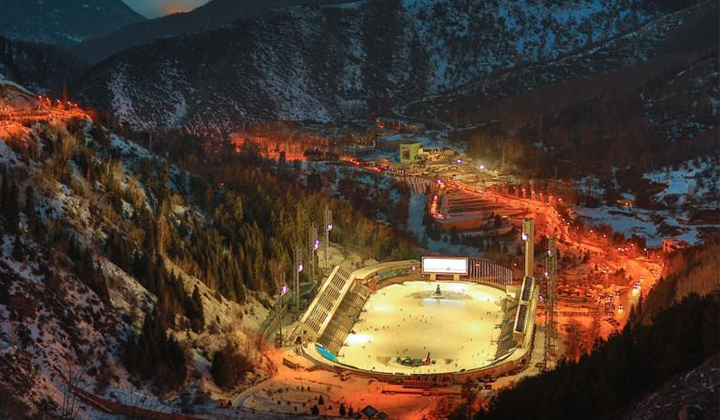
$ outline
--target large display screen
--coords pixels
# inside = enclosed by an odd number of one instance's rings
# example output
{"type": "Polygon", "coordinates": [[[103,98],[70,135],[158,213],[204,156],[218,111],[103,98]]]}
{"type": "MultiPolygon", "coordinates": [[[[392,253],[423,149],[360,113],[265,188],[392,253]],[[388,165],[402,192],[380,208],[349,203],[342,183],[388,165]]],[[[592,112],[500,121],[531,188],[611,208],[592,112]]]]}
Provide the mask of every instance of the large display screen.
{"type": "Polygon", "coordinates": [[[468,275],[468,258],[454,257],[428,257],[422,256],[422,270],[423,274],[451,274],[468,275]]]}

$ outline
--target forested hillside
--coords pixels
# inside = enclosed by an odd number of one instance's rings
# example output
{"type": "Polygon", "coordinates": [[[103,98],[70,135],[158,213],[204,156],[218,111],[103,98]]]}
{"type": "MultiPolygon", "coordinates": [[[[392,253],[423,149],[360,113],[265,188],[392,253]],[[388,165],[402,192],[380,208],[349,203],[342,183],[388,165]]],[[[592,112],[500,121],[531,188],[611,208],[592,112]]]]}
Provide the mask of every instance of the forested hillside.
{"type": "MultiPolygon", "coordinates": [[[[717,155],[716,141],[720,104],[717,21],[720,16],[717,3],[705,3],[676,13],[674,19],[666,18],[603,45],[554,62],[526,66],[464,88],[457,93],[410,106],[458,126],[452,140],[467,146],[470,155],[504,162],[505,169],[511,172],[536,177],[556,176],[577,179],[586,175],[609,176],[612,167],[633,169],[633,181],[640,180],[639,174],[701,156],[717,155]]],[[[635,188],[641,195],[643,187],[618,177],[622,188],[635,188]]]]}
{"type": "Polygon", "coordinates": [[[0,34],[16,40],[68,46],[82,41],[91,37],[107,33],[128,24],[144,20],[142,16],[135,12],[121,0],[71,0],[53,1],[31,0],[0,0],[0,34]]]}
{"type": "Polygon", "coordinates": [[[0,36],[0,78],[9,79],[34,91],[46,93],[53,91],[59,96],[62,92],[64,82],[68,82],[85,68],[84,64],[78,59],[56,46],[41,44],[37,44],[14,40],[0,36]]]}
{"type": "Polygon", "coordinates": [[[642,306],[635,314],[639,321],[645,324],[649,324],[658,312],[679,302],[689,295],[694,294],[702,296],[718,291],[720,287],[720,279],[716,271],[720,265],[720,246],[716,243],[711,243],[703,247],[697,247],[676,253],[666,260],[663,278],[654,288],[645,300],[641,302],[642,306]]]}
{"type": "Polygon", "coordinates": [[[291,7],[240,20],[223,29],[179,38],[164,39],[131,48],[96,65],[74,82],[87,104],[111,111],[118,119],[137,130],[153,127],[167,129],[182,127],[195,133],[207,135],[227,134],[248,123],[262,121],[315,121],[324,123],[369,115],[392,113],[395,107],[431,95],[443,94],[448,90],[517,66],[521,62],[554,61],[566,54],[606,40],[661,16],[668,11],[654,3],[640,0],[614,0],[605,2],[523,1],[374,0],[349,4],[291,7]]]}
{"type": "Polygon", "coordinates": [[[281,167],[274,168],[250,149],[240,154],[209,148],[179,166],[89,120],[81,119],[63,122],[42,122],[26,127],[5,126],[0,134],[0,196],[2,200],[0,255],[0,356],[8,364],[0,363],[0,393],[9,403],[0,407],[0,416],[8,415],[7,407],[19,407],[36,413],[42,403],[46,412],[62,413],[69,372],[97,395],[112,398],[117,386],[128,392],[176,393],[187,384],[191,393],[205,393],[209,382],[189,379],[212,375],[210,382],[230,391],[269,374],[273,369],[262,356],[263,344],[256,336],[281,284],[288,284],[292,271],[291,252],[295,245],[305,250],[309,220],[319,221],[326,204],[333,210],[335,226],[331,239],[350,246],[365,257],[398,258],[416,255],[414,242],[352,209],[351,205],[305,189],[306,185],[281,167]],[[223,375],[228,368],[236,369],[234,376],[223,375]]]}
{"type": "MultiPolygon", "coordinates": [[[[512,388],[501,392],[490,404],[489,409],[478,414],[475,419],[515,419],[522,418],[545,419],[605,419],[616,418],[618,414],[629,410],[642,399],[659,388],[663,382],[698,367],[707,359],[717,355],[720,348],[720,281],[715,274],[708,274],[709,266],[717,267],[717,244],[711,244],[688,252],[682,257],[676,257],[674,273],[651,290],[646,300],[632,310],[631,319],[622,332],[596,344],[592,352],[582,356],[577,363],[561,362],[555,370],[537,376],[524,379],[512,388]]],[[[715,386],[698,393],[709,397],[718,390],[715,386]]],[[[718,383],[713,378],[709,383],[718,383]]],[[[719,374],[716,369],[711,375],[719,374]]]]}
{"type": "MultiPolygon", "coordinates": [[[[88,62],[95,63],[123,50],[163,37],[181,36],[208,31],[230,24],[236,20],[266,12],[272,8],[276,8],[309,3],[304,0],[212,0],[186,13],[176,13],[128,25],[110,33],[89,39],[71,48],[70,51],[88,62]]],[[[347,3],[353,0],[320,0],[312,3],[323,4],[347,3]]]]}

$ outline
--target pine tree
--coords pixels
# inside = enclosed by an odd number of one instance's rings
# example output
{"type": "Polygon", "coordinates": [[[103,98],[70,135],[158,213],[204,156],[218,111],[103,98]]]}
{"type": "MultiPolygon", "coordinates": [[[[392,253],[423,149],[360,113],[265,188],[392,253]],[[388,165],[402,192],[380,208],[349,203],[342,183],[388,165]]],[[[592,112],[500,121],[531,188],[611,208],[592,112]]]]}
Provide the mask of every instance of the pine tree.
{"type": "Polygon", "coordinates": [[[13,243],[12,254],[13,258],[18,261],[23,261],[25,258],[25,251],[19,235],[15,235],[13,243]]]}
{"type": "MultiPolygon", "coordinates": [[[[3,196],[3,211],[5,219],[5,227],[8,232],[13,233],[17,231],[19,219],[18,192],[18,188],[16,184],[12,184],[7,191],[7,196],[3,196]]],[[[5,186],[5,181],[2,185],[5,186]]]]}
{"type": "Polygon", "coordinates": [[[204,328],[204,314],[203,305],[198,286],[196,285],[194,288],[190,302],[192,309],[190,312],[189,317],[191,321],[191,328],[197,333],[201,332],[204,328]]]}

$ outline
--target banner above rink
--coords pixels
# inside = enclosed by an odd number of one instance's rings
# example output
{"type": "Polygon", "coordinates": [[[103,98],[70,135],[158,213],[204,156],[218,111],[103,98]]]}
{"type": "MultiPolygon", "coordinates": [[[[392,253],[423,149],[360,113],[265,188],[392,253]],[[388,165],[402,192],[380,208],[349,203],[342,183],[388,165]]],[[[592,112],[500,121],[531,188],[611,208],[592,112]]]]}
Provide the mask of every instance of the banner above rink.
{"type": "Polygon", "coordinates": [[[468,257],[440,257],[422,256],[422,274],[447,274],[468,275],[468,257]]]}

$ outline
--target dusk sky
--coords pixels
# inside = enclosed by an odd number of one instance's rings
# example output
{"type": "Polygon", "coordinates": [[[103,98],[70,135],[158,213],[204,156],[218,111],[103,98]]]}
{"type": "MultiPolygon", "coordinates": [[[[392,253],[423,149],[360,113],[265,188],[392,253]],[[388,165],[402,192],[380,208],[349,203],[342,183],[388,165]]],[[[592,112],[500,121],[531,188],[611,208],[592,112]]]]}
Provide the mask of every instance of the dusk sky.
{"type": "Polygon", "coordinates": [[[188,11],[207,2],[209,0],[122,0],[139,13],[149,18],[159,17],[160,16],[173,13],[188,11]]]}

